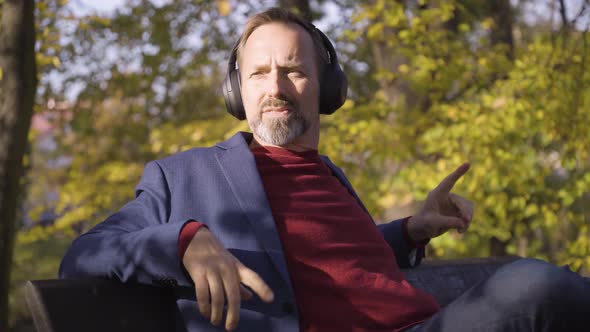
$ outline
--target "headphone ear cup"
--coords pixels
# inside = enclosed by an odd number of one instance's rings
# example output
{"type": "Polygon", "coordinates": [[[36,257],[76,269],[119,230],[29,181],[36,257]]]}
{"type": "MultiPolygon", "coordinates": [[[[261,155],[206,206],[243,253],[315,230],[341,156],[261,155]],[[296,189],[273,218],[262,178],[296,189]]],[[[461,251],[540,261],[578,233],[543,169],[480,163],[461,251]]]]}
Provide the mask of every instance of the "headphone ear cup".
{"type": "Polygon", "coordinates": [[[323,76],[320,89],[320,114],[332,114],[343,105],[346,99],[348,86],[347,82],[347,78],[337,62],[330,64],[323,76]]]}
{"type": "Polygon", "coordinates": [[[246,119],[245,111],[242,100],[240,89],[240,85],[239,72],[235,69],[229,71],[226,76],[223,83],[222,87],[222,91],[224,98],[226,109],[229,113],[235,117],[240,120],[246,119]]]}
{"type": "Polygon", "coordinates": [[[331,114],[333,113],[344,104],[347,96],[348,84],[346,75],[338,63],[338,57],[333,45],[325,34],[311,24],[312,30],[315,34],[319,36],[329,56],[329,62],[324,69],[320,84],[320,114],[331,114]]]}

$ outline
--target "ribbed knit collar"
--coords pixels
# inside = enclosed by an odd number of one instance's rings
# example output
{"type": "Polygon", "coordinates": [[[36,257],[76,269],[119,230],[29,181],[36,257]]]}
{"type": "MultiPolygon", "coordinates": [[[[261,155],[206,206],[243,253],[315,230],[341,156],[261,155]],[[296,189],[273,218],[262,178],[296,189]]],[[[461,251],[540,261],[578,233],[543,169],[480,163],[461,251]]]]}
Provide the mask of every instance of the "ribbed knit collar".
{"type": "Polygon", "coordinates": [[[309,150],[301,151],[295,151],[279,147],[271,146],[259,146],[252,149],[253,155],[265,155],[274,159],[273,157],[281,158],[282,157],[301,158],[309,161],[312,160],[317,160],[319,157],[318,150],[313,149],[309,150]]]}

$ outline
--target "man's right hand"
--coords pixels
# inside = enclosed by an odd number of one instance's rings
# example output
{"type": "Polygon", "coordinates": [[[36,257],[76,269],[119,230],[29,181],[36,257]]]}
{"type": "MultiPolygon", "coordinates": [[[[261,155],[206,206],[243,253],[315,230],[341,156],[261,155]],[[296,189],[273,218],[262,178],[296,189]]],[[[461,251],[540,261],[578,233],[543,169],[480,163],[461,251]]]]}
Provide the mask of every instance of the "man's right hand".
{"type": "Polygon", "coordinates": [[[213,325],[219,325],[222,320],[224,304],[227,300],[227,313],[225,327],[228,331],[237,327],[241,300],[248,300],[254,295],[242,285],[250,287],[262,300],[268,303],[273,301],[274,295],[272,291],[257,273],[246,267],[227,250],[222,245],[212,233],[206,227],[201,227],[193,237],[183,257],[183,263],[195,285],[197,301],[200,313],[209,319],[213,325]]]}

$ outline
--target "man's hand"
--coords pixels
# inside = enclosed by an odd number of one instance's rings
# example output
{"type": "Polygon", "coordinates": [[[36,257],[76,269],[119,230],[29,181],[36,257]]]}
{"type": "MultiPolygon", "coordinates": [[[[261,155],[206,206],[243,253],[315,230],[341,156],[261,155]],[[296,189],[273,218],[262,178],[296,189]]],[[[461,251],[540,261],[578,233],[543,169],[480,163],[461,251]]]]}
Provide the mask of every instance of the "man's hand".
{"type": "Polygon", "coordinates": [[[444,179],[435,189],[430,192],[419,212],[408,221],[408,232],[413,241],[420,242],[439,236],[451,229],[456,229],[461,233],[467,230],[472,219],[473,213],[473,204],[462,197],[450,192],[455,184],[468,170],[470,165],[466,163],[458,168],[444,179]]]}
{"type": "Polygon", "coordinates": [[[200,313],[205,317],[209,318],[212,324],[218,326],[222,320],[224,302],[227,301],[227,314],[225,328],[229,331],[238,326],[241,299],[248,300],[254,295],[241,284],[247,285],[266,302],[272,302],[274,297],[273,292],[257,273],[249,269],[236,259],[230,252],[226,250],[211,232],[207,228],[201,227],[191,241],[183,257],[183,263],[195,284],[197,301],[200,313]]]}

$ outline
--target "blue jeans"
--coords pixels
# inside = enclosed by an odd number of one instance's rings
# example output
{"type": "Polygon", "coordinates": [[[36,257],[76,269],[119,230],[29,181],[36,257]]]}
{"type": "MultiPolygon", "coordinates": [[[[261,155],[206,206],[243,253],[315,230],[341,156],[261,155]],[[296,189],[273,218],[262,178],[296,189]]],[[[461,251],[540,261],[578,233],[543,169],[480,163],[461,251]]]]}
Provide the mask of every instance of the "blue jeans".
{"type": "Polygon", "coordinates": [[[500,268],[488,279],[471,288],[458,298],[426,321],[404,331],[419,332],[508,331],[558,331],[574,332],[590,331],[590,283],[575,273],[536,259],[521,259],[500,268]]]}

